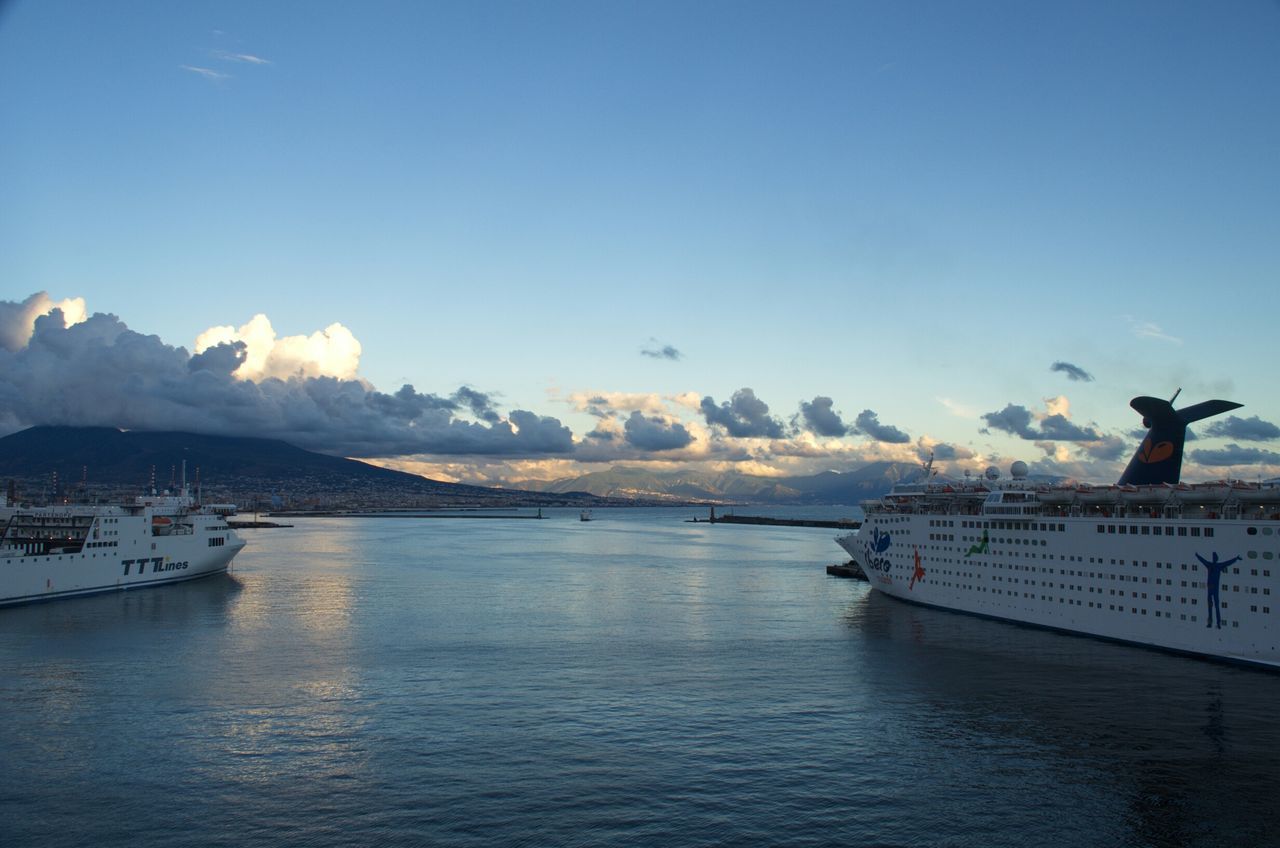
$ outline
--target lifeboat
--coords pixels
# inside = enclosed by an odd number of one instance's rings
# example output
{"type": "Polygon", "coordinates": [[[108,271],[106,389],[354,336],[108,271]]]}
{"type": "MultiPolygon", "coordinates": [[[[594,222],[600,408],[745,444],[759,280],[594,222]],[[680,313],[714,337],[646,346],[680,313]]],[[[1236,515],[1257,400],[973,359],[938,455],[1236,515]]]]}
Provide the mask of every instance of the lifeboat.
{"type": "Polygon", "coordinates": [[[1064,504],[1069,503],[1074,500],[1077,494],[1077,490],[1072,488],[1060,487],[1053,487],[1039,490],[1037,496],[1040,503],[1047,504],[1064,504]]]}
{"type": "Polygon", "coordinates": [[[1137,486],[1129,486],[1121,487],[1120,495],[1126,502],[1148,504],[1162,504],[1168,500],[1173,492],[1173,488],[1165,484],[1137,486]]]}
{"type": "Polygon", "coordinates": [[[1257,503],[1280,502],[1280,488],[1236,481],[1231,484],[1230,490],[1236,499],[1245,503],[1257,503]]]}

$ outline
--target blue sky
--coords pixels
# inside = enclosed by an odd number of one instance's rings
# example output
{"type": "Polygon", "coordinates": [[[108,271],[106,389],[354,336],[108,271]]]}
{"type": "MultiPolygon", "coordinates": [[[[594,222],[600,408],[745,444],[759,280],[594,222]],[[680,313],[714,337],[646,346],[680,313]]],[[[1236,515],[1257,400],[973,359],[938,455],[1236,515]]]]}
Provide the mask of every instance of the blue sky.
{"type": "MultiPolygon", "coordinates": [[[[1138,418],[1126,405],[1135,394],[1229,397],[1264,423],[1280,421],[1271,356],[1280,250],[1280,5],[1271,2],[1195,3],[243,3],[16,3],[0,5],[0,299],[16,304],[39,290],[117,315],[132,330],[190,350],[208,327],[242,325],[261,312],[280,336],[307,336],[339,322],[361,345],[357,376],[387,395],[406,383],[444,398],[465,384],[485,394],[504,419],[515,409],[558,420],[589,448],[519,455],[413,453],[418,468],[452,478],[503,479],[571,473],[604,461],[717,462],[755,471],[806,471],[917,451],[935,439],[985,460],[1021,457],[1055,470],[1113,476],[1114,461],[1073,442],[1017,438],[981,417],[1013,405],[1127,439],[1138,418]],[[846,425],[867,409],[912,442],[878,442],[867,433],[736,438],[698,407],[704,396],[721,405],[747,387],[786,425],[805,402],[827,396],[846,425]],[[633,411],[697,437],[685,450],[644,451],[626,441],[624,423],[633,411]],[[1077,364],[1096,379],[1074,382],[1051,364],[1077,364]],[[680,359],[641,355],[670,345],[680,359]]],[[[1204,475],[1278,473],[1275,439],[1200,442],[1201,448],[1260,450],[1264,465],[1202,467],[1204,475]]],[[[42,414],[24,407],[12,426],[42,414]]]]}

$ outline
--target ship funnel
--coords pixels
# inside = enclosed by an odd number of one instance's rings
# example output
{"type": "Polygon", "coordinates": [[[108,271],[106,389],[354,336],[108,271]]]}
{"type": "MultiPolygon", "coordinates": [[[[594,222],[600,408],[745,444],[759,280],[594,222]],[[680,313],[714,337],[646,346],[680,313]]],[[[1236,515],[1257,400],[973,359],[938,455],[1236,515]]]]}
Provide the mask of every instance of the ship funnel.
{"type": "Polygon", "coordinates": [[[1222,400],[1210,400],[1178,410],[1174,409],[1171,401],[1147,396],[1133,398],[1129,405],[1143,417],[1143,424],[1150,429],[1119,480],[1119,485],[1177,484],[1180,479],[1184,443],[1188,424],[1241,407],[1243,404],[1222,400]]]}

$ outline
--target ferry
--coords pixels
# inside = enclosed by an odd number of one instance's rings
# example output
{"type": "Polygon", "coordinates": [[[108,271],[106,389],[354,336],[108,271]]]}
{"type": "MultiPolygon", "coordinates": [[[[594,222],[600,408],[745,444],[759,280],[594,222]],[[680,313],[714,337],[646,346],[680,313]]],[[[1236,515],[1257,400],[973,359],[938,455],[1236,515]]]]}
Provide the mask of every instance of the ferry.
{"type": "Polygon", "coordinates": [[[198,505],[184,485],[180,493],[142,496],[124,505],[94,505],[72,504],[25,508],[0,501],[0,607],[173,583],[224,573],[246,543],[226,522],[236,511],[233,504],[198,505]]]}
{"type": "Polygon", "coordinates": [[[981,478],[943,479],[926,462],[924,479],[898,484],[883,498],[862,503],[866,519],[857,531],[836,538],[877,591],[897,599],[938,608],[1241,664],[1280,668],[1280,486],[1275,482],[1221,481],[1188,485],[1179,480],[1187,424],[1241,406],[1219,399],[1176,410],[1172,400],[1138,396],[1131,403],[1149,430],[1116,486],[1042,485],[1029,479],[1026,463],[1014,461],[1006,478],[993,466],[981,478]]]}

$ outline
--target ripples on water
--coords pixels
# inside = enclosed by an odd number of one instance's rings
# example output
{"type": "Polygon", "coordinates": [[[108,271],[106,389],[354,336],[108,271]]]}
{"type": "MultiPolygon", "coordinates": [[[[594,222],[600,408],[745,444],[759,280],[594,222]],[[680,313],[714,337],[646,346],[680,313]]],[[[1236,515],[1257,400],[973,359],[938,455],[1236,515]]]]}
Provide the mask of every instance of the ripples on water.
{"type": "Polygon", "coordinates": [[[1265,845],[1277,840],[1271,808],[1280,780],[1275,716],[1280,677],[904,605],[821,573],[840,553],[825,530],[684,524],[689,511],[599,511],[591,524],[562,513],[547,521],[316,519],[290,530],[254,531],[231,576],[158,589],[0,611],[0,845],[697,845],[1265,845]]]}

